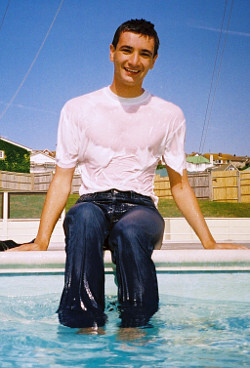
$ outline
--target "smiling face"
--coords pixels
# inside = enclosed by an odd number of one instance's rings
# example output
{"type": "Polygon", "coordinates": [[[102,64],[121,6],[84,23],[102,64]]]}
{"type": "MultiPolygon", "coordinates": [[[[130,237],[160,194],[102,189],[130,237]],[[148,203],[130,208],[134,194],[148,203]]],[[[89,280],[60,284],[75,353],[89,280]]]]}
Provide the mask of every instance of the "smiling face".
{"type": "Polygon", "coordinates": [[[114,75],[113,82],[110,89],[119,96],[124,97],[137,97],[143,93],[142,85],[143,81],[149,70],[153,68],[157,55],[154,56],[154,38],[131,32],[125,32],[121,33],[116,49],[113,45],[110,45],[110,59],[114,64],[114,75]]]}

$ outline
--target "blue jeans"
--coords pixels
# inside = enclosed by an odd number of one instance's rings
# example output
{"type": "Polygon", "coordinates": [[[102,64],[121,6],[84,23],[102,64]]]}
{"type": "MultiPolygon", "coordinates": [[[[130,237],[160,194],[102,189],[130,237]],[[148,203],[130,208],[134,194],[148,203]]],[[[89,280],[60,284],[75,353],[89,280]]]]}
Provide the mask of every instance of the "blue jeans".
{"type": "Polygon", "coordinates": [[[162,239],[164,228],[164,222],[150,197],[144,196],[131,191],[123,192],[113,189],[109,191],[82,195],[77,202],[68,212],[65,218],[64,225],[66,240],[66,254],[65,283],[58,311],[59,322],[66,326],[74,328],[101,326],[105,324],[107,318],[104,312],[105,305],[104,296],[104,270],[103,253],[104,249],[109,249],[112,253],[112,259],[116,266],[116,274],[118,286],[118,299],[121,322],[121,327],[133,327],[146,325],[150,318],[158,309],[158,288],[155,267],[151,257],[154,247],[162,239]]]}

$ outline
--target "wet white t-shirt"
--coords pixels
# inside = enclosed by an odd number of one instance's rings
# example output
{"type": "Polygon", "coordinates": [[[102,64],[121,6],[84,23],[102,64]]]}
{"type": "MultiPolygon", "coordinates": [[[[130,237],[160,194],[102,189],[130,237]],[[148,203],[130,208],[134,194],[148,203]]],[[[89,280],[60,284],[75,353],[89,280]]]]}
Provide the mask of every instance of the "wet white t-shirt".
{"type": "Polygon", "coordinates": [[[90,193],[104,191],[114,188],[123,191],[133,190],[138,193],[152,197],[157,204],[157,198],[153,192],[155,169],[160,159],[164,159],[167,165],[182,175],[185,164],[184,142],[185,138],[185,120],[181,109],[173,104],[150,94],[146,90],[141,96],[134,98],[122,98],[114,94],[109,87],[75,98],[67,102],[62,109],[59,124],[56,158],[58,166],[64,168],[74,168],[77,164],[81,175],[81,185],[79,195],[90,193]]]}

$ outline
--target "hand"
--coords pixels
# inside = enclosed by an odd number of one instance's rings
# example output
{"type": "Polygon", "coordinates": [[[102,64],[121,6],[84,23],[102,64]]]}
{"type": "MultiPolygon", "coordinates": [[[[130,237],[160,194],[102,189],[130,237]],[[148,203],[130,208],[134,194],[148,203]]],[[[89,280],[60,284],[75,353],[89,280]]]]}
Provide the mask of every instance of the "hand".
{"type": "Polygon", "coordinates": [[[47,249],[46,247],[46,249],[38,244],[36,243],[24,243],[17,247],[7,250],[6,251],[6,252],[10,252],[25,251],[46,251],[47,249]]]}
{"type": "Polygon", "coordinates": [[[224,243],[216,243],[217,242],[213,243],[214,244],[208,246],[204,246],[205,249],[250,249],[248,248],[247,247],[240,244],[224,243]]]}

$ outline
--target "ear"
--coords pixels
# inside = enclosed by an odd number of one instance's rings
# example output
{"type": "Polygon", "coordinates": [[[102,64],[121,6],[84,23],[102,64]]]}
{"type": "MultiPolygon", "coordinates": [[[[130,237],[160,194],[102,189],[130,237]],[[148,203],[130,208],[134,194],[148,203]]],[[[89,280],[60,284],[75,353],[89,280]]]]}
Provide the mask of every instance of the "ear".
{"type": "Polygon", "coordinates": [[[150,69],[153,69],[155,62],[158,57],[158,54],[156,54],[153,59],[152,62],[150,69]]]}
{"type": "Polygon", "coordinates": [[[110,61],[113,62],[114,60],[114,56],[115,48],[111,43],[110,46],[110,61]]]}

